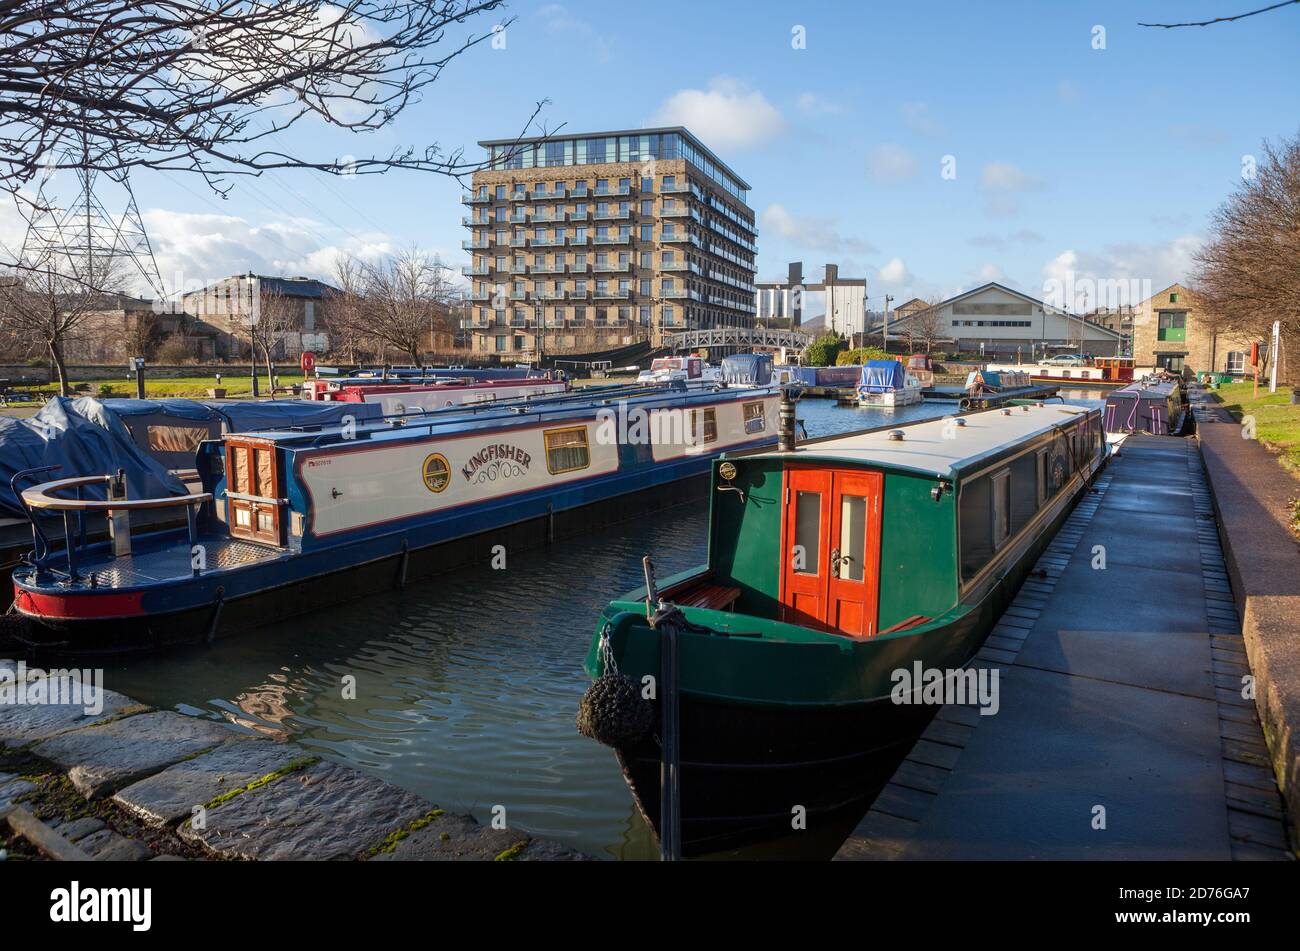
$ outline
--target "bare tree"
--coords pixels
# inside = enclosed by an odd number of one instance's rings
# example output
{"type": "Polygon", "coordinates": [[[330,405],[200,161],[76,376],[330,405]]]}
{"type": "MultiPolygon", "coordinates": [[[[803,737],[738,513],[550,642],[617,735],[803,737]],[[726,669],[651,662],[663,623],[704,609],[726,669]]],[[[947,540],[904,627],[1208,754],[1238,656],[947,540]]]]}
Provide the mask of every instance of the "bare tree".
{"type": "Polygon", "coordinates": [[[936,342],[944,337],[945,324],[939,306],[942,302],[941,298],[933,297],[927,301],[927,307],[912,312],[902,321],[898,333],[907,343],[910,351],[916,352],[918,345],[924,348],[925,352],[929,353],[936,342]]]}
{"type": "Polygon", "coordinates": [[[273,392],[275,383],[273,361],[276,356],[282,355],[283,345],[289,334],[302,328],[303,306],[276,289],[260,290],[256,319],[250,323],[250,340],[252,344],[254,363],[260,353],[266,371],[268,390],[273,392]]]}
{"type": "MultiPolygon", "coordinates": [[[[353,132],[373,131],[388,126],[458,55],[486,40],[501,44],[511,20],[473,28],[503,0],[296,0],[292,3],[222,0],[80,0],[74,3],[14,0],[0,6],[0,186],[16,195],[39,174],[67,167],[119,175],[138,167],[196,172],[217,192],[229,191],[228,176],[282,168],[309,168],[340,175],[381,173],[396,167],[460,176],[479,168],[459,148],[446,152],[437,144],[397,147],[384,156],[312,156],[286,150],[280,134],[310,117],[353,132]]],[[[520,134],[528,130],[544,103],[537,104],[520,134]]]]}
{"type": "Polygon", "coordinates": [[[364,342],[369,335],[367,327],[365,292],[365,268],[354,255],[346,254],[338,257],[335,263],[333,279],[337,291],[328,297],[325,306],[325,320],[331,351],[344,357],[348,363],[357,363],[359,355],[364,348],[364,342]]]}
{"type": "Polygon", "coordinates": [[[127,313],[124,342],[131,351],[130,356],[139,356],[149,360],[153,359],[163,338],[162,316],[151,310],[138,309],[127,313]]]}
{"type": "Polygon", "coordinates": [[[1244,178],[1236,192],[1213,214],[1211,239],[1195,254],[1198,266],[1193,288],[1202,300],[1214,330],[1261,340],[1270,339],[1274,321],[1279,321],[1283,344],[1279,369],[1293,385],[1300,383],[1300,135],[1277,146],[1266,142],[1253,177],[1244,178]]]}
{"type": "Polygon", "coordinates": [[[90,255],[83,259],[42,257],[25,261],[27,267],[16,267],[0,281],[0,317],[10,334],[39,344],[49,356],[61,393],[66,396],[71,393],[65,358],[67,347],[90,315],[104,306],[106,294],[119,290],[123,279],[122,262],[118,257],[90,255]]]}
{"type": "Polygon", "coordinates": [[[415,364],[420,364],[424,342],[431,331],[447,330],[449,311],[455,292],[449,269],[440,259],[416,248],[411,248],[397,254],[363,266],[365,278],[365,315],[369,331],[374,337],[404,354],[415,364]]]}

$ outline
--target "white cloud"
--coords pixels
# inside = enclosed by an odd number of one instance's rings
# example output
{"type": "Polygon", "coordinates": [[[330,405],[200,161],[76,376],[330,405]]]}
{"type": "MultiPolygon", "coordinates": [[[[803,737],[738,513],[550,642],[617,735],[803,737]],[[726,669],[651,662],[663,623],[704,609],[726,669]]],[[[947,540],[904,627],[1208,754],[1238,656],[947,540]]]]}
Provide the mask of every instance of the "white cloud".
{"type": "Polygon", "coordinates": [[[843,108],[840,104],[833,102],[818,94],[811,92],[804,92],[797,97],[796,104],[798,109],[807,114],[837,114],[843,112],[843,108]]]}
{"type": "Polygon", "coordinates": [[[1065,303],[1077,311],[1126,303],[1137,303],[1159,290],[1176,282],[1188,280],[1195,268],[1193,256],[1204,240],[1199,235],[1185,234],[1166,243],[1142,243],[1130,242],[1108,245],[1099,251],[1064,250],[1042,266],[1043,285],[1039,294],[1054,303],[1065,303]]]}
{"type": "Polygon", "coordinates": [[[833,219],[824,217],[795,215],[779,204],[772,204],[761,213],[761,225],[765,232],[775,234],[801,248],[843,254],[874,254],[875,248],[866,240],[840,234],[833,219]]]}
{"type": "Polygon", "coordinates": [[[336,258],[345,252],[370,259],[396,250],[389,236],[375,233],[356,236],[343,235],[335,228],[304,217],[255,224],[242,217],[212,213],[188,213],[154,208],[142,213],[161,275],[169,292],[198,287],[220,278],[245,272],[330,279],[336,258]]]}
{"type": "Polygon", "coordinates": [[[928,138],[936,138],[944,135],[946,131],[942,125],[930,115],[928,104],[923,102],[908,102],[901,105],[904,122],[913,132],[928,138]]]}
{"type": "Polygon", "coordinates": [[[887,143],[874,147],[868,159],[868,170],[872,177],[880,182],[896,182],[914,177],[917,173],[917,160],[907,149],[895,144],[887,143]]]}
{"type": "Polygon", "coordinates": [[[597,32],[589,22],[573,15],[566,7],[560,4],[549,4],[537,10],[537,14],[541,19],[544,30],[553,34],[570,34],[586,39],[590,42],[598,62],[608,62],[610,58],[610,46],[607,40],[597,32]]]}
{"type": "Polygon", "coordinates": [[[881,282],[888,284],[903,284],[911,281],[911,275],[904,261],[900,258],[894,257],[877,271],[877,279],[881,282]]]}
{"type": "Polygon", "coordinates": [[[1007,163],[993,162],[983,166],[981,173],[981,186],[988,191],[1007,192],[1021,192],[1041,188],[1041,180],[1029,175],[1016,166],[1007,163]]]}
{"type": "Polygon", "coordinates": [[[778,110],[761,93],[732,78],[717,77],[711,80],[707,90],[687,89],[676,92],[661,105],[649,124],[657,126],[681,125],[688,128],[717,150],[751,147],[773,139],[784,131],[785,124],[778,110]]]}

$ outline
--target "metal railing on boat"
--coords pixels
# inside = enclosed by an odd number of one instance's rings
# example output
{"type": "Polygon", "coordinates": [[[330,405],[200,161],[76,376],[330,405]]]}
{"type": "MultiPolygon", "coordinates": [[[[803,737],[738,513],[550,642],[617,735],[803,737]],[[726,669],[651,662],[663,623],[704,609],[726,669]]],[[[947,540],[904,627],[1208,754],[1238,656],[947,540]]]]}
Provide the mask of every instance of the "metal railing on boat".
{"type": "MultiPolygon", "coordinates": [[[[126,556],[131,554],[130,512],[185,506],[191,553],[197,545],[197,508],[213,498],[210,493],[131,500],[126,497],[126,481],[121,469],[116,474],[66,478],[38,484],[18,492],[17,486],[23,480],[58,470],[58,465],[18,471],[10,481],[15,496],[19,499],[32,526],[34,547],[31,563],[38,573],[53,570],[49,564],[52,554],[50,542],[42,530],[36,513],[44,511],[61,513],[64,524],[64,550],[69,581],[79,581],[77,568],[80,549],[86,545],[86,513],[102,513],[106,515],[114,557],[126,556]],[[82,492],[86,487],[105,484],[107,498],[103,500],[83,498],[82,492]],[[69,499],[58,494],[74,490],[77,496],[69,499]]],[[[191,570],[196,577],[200,570],[195,563],[191,570]]]]}

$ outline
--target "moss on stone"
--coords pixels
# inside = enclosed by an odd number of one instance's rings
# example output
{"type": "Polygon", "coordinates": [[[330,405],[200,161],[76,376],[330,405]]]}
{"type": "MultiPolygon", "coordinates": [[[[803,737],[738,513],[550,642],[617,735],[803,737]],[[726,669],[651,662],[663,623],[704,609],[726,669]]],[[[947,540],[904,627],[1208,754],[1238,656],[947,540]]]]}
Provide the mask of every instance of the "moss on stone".
{"type": "MultiPolygon", "coordinates": [[[[389,833],[381,843],[367,851],[367,857],[372,857],[379,854],[393,852],[399,842],[428,825],[437,818],[445,814],[445,811],[439,808],[435,808],[402,828],[389,833]]],[[[441,838],[445,841],[449,837],[447,833],[443,833],[441,838]]]]}
{"type": "Polygon", "coordinates": [[[306,768],[320,761],[320,757],[314,756],[305,756],[293,760],[285,766],[239,787],[230,790],[215,797],[204,804],[204,809],[212,809],[238,796],[274,782],[288,775],[306,768]]]}
{"type": "Polygon", "coordinates": [[[524,838],[515,843],[494,857],[494,861],[513,861],[527,848],[531,840],[524,838]]]}

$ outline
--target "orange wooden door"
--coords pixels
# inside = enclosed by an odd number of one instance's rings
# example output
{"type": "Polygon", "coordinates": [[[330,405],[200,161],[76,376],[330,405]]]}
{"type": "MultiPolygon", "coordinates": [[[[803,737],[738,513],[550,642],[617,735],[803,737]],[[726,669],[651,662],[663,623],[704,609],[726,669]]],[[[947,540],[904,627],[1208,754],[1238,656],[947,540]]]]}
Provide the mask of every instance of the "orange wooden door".
{"type": "Polygon", "coordinates": [[[830,470],[790,468],[785,473],[785,509],[783,530],[781,588],[781,620],[799,625],[819,628],[825,625],[827,595],[831,478],[830,470]]]}
{"type": "Polygon", "coordinates": [[[880,542],[880,508],[883,477],[880,473],[839,471],[834,473],[831,500],[831,528],[826,626],[830,629],[853,636],[868,637],[876,633],[879,586],[880,542]]]}
{"type": "Polygon", "coordinates": [[[229,505],[229,523],[231,535],[276,545],[281,544],[279,494],[280,490],[278,469],[273,448],[255,444],[227,441],[227,493],[229,505]]]}
{"type": "Polygon", "coordinates": [[[882,474],[847,470],[792,468],[786,470],[780,596],[782,621],[838,632],[864,638],[876,634],[878,609],[882,474]]]}

